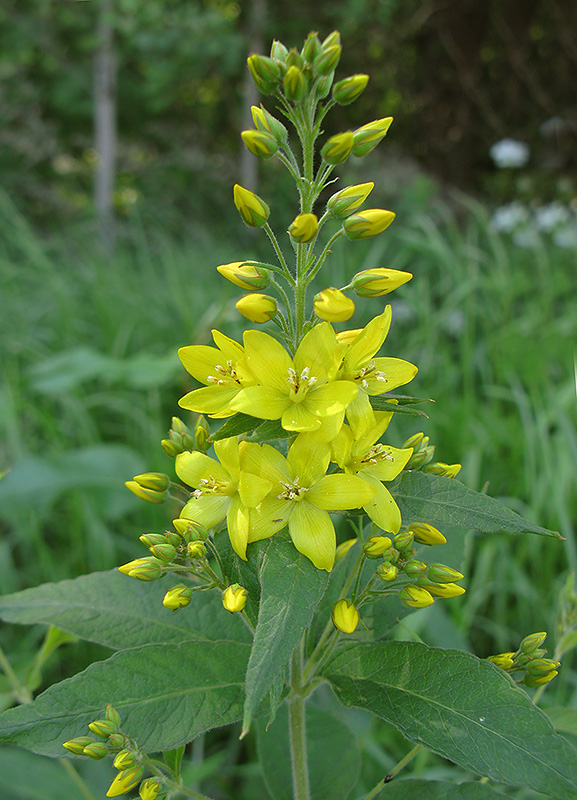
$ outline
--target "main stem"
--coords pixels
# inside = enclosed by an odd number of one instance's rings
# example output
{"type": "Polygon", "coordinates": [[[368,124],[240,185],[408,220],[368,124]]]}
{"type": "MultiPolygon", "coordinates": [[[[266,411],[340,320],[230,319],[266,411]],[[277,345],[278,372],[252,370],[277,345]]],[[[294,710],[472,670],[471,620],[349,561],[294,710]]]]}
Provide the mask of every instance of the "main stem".
{"type": "Polygon", "coordinates": [[[291,665],[291,682],[292,692],[288,699],[290,744],[294,795],[294,800],[310,800],[310,796],[306,739],[305,699],[302,693],[302,677],[301,650],[298,646],[292,656],[291,665]]]}

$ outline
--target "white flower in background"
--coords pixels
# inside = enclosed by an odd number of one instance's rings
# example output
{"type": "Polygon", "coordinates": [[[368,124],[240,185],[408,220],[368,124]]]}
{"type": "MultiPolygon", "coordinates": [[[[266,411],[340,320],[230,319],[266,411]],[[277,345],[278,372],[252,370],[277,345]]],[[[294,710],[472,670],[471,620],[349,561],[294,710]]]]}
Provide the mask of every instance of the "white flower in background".
{"type": "Polygon", "coordinates": [[[554,232],[552,238],[555,245],[564,249],[577,249],[577,220],[566,226],[560,228],[554,232]]]}
{"type": "Polygon", "coordinates": [[[535,220],[538,230],[545,232],[551,232],[558,228],[567,226],[570,221],[571,216],[568,208],[558,201],[555,201],[539,207],[535,212],[535,220]]]}
{"type": "Polygon", "coordinates": [[[517,201],[497,208],[494,212],[489,225],[496,231],[504,233],[510,233],[518,229],[527,227],[530,221],[530,213],[526,206],[517,201]]]}
{"type": "Polygon", "coordinates": [[[498,168],[519,168],[526,165],[530,156],[530,147],[524,142],[510,138],[505,138],[492,145],[489,151],[491,157],[493,161],[498,168]]]}

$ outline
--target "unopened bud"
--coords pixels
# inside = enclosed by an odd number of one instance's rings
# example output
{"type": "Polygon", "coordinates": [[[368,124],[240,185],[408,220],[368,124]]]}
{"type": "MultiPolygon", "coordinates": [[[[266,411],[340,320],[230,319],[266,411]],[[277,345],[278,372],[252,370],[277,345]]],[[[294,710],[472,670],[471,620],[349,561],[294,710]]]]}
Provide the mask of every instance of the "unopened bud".
{"type": "Polygon", "coordinates": [[[343,542],[337,546],[335,556],[335,562],[342,560],[347,554],[354,544],[357,542],[357,538],[352,538],[343,542]]]}
{"type": "Polygon", "coordinates": [[[286,143],[288,136],[288,132],[285,126],[264,108],[261,103],[261,107],[251,106],[251,113],[254,125],[260,131],[272,134],[279,145],[286,143]]]}
{"type": "Polygon", "coordinates": [[[551,672],[541,675],[533,675],[529,673],[526,674],[522,682],[527,686],[531,688],[535,688],[548,683],[555,677],[559,674],[557,670],[552,670],[551,672]]]}
{"type": "Polygon", "coordinates": [[[447,599],[459,596],[465,593],[465,589],[461,586],[455,583],[449,583],[439,584],[422,578],[418,578],[419,586],[426,589],[433,596],[447,599]]]}
{"type": "Polygon", "coordinates": [[[377,569],[377,575],[382,581],[387,582],[391,582],[397,579],[398,575],[398,567],[394,565],[387,561],[384,561],[377,569]]]}
{"type": "Polygon", "coordinates": [[[236,304],[237,310],[246,318],[255,323],[260,324],[270,321],[277,314],[277,304],[275,298],[270,296],[258,293],[250,295],[244,295],[236,304]]]}
{"type": "Polygon", "coordinates": [[[183,451],[182,449],[169,439],[161,439],[161,445],[164,451],[169,457],[174,458],[183,451]]]}
{"type": "Polygon", "coordinates": [[[366,87],[369,80],[369,76],[365,74],[356,74],[340,81],[333,86],[332,96],[334,101],[340,105],[348,105],[352,103],[359,97],[366,87]]]}
{"type": "Polygon", "coordinates": [[[526,655],[534,655],[535,651],[541,647],[547,636],[547,632],[539,632],[527,636],[522,640],[519,649],[526,655]]]}
{"type": "Polygon", "coordinates": [[[205,453],[210,447],[209,436],[210,438],[210,431],[206,419],[202,416],[201,416],[194,431],[194,436],[196,448],[205,453]]]}
{"type": "Polygon", "coordinates": [[[303,73],[299,67],[295,65],[289,67],[283,79],[283,88],[286,99],[290,102],[296,103],[304,98],[306,91],[306,81],[303,73]]]}
{"type": "Polygon", "coordinates": [[[186,606],[191,602],[192,596],[192,588],[180,583],[167,592],[164,597],[162,602],[165,607],[173,611],[175,611],[186,606]]]}
{"type": "Polygon", "coordinates": [[[327,97],[330,93],[334,78],[334,74],[330,73],[328,76],[319,76],[316,81],[315,86],[316,94],[319,99],[323,99],[327,97]]]}
{"type": "Polygon", "coordinates": [[[533,675],[539,675],[548,674],[550,671],[555,670],[560,666],[560,662],[552,659],[542,658],[537,658],[530,661],[526,666],[528,672],[533,675]]]}
{"type": "Polygon", "coordinates": [[[350,634],[354,632],[358,625],[359,621],[359,614],[357,609],[352,603],[345,599],[341,599],[334,604],[331,615],[334,626],[339,630],[345,633],[350,634]]]}
{"type": "Polygon", "coordinates": [[[446,584],[461,580],[464,576],[461,572],[440,563],[430,564],[427,571],[427,577],[435,583],[446,584]]]}
{"type": "Polygon", "coordinates": [[[233,192],[235,205],[246,225],[253,227],[260,227],[266,223],[270,214],[270,208],[264,201],[253,192],[242,187],[238,184],[235,184],[233,192]]]}
{"type": "Polygon", "coordinates": [[[103,739],[107,739],[116,729],[116,725],[112,722],[108,720],[98,720],[91,722],[88,726],[92,733],[99,737],[103,739]]]}
{"type": "Polygon", "coordinates": [[[392,546],[392,542],[390,538],[386,536],[380,536],[376,535],[374,536],[370,536],[363,546],[363,551],[368,558],[378,558],[384,555],[392,546]]]}
{"type": "Polygon", "coordinates": [[[205,557],[207,550],[206,546],[203,541],[198,540],[189,542],[187,546],[187,553],[190,558],[194,560],[199,560],[205,557]]]}
{"type": "Polygon", "coordinates": [[[142,488],[159,492],[163,492],[168,489],[170,481],[169,476],[165,474],[156,472],[150,472],[134,476],[133,480],[142,488]]]}
{"type": "Polygon", "coordinates": [[[313,305],[316,316],[325,321],[334,322],[346,321],[354,314],[355,306],[353,301],[337,288],[331,287],[320,292],[315,295],[313,305]]]}
{"type": "Polygon", "coordinates": [[[146,581],[153,581],[161,577],[162,573],[162,565],[155,557],[146,557],[133,560],[118,568],[119,571],[139,580],[146,581]]]}
{"type": "Polygon", "coordinates": [[[162,504],[168,499],[169,495],[168,490],[162,491],[158,491],[144,488],[135,481],[126,481],[125,486],[134,494],[141,499],[157,504],[162,504]]]}
{"type": "Polygon", "coordinates": [[[152,555],[164,564],[167,564],[173,561],[176,556],[176,548],[171,544],[166,543],[154,545],[150,548],[152,555]]]}
{"type": "Polygon", "coordinates": [[[334,72],[339,62],[342,49],[340,42],[340,34],[336,31],[331,34],[322,42],[321,51],[317,57],[313,60],[313,71],[318,75],[328,75],[334,72]]]}
{"type": "Polygon", "coordinates": [[[161,544],[166,544],[167,540],[165,534],[152,533],[147,534],[143,534],[138,538],[145,546],[150,547],[161,544]]]}
{"type": "Polygon", "coordinates": [[[83,755],[87,756],[95,760],[100,760],[104,758],[108,755],[108,748],[105,742],[97,741],[99,742],[92,742],[85,747],[83,751],[83,755]]]}
{"type": "Polygon", "coordinates": [[[270,274],[266,271],[253,266],[250,262],[234,262],[227,264],[218,266],[217,271],[232,283],[246,290],[252,291],[258,289],[262,289],[269,285],[270,281],[270,274]]]}
{"type": "Polygon", "coordinates": [[[332,195],[327,202],[327,208],[332,215],[340,219],[346,217],[362,205],[365,201],[374,187],[374,182],[368,182],[363,184],[355,185],[346,188],[332,195]]]}
{"type": "MultiPolygon", "coordinates": [[[[424,433],[421,432],[414,434],[406,440],[402,446],[403,449],[413,448],[414,450],[418,450],[424,438],[424,433]]],[[[427,438],[427,444],[428,442],[428,436],[427,438]]]]}
{"type": "Polygon", "coordinates": [[[362,297],[374,297],[383,296],[391,292],[413,278],[412,274],[404,271],[384,268],[374,268],[359,272],[353,278],[350,285],[357,294],[362,297]]]}
{"type": "Polygon", "coordinates": [[[223,605],[226,610],[232,613],[241,612],[245,607],[248,593],[246,589],[237,583],[231,585],[223,592],[222,599],[223,605]]]}
{"type": "Polygon", "coordinates": [[[270,53],[270,57],[278,63],[284,63],[288,55],[288,50],[284,44],[278,40],[273,40],[270,53]]]}
{"type": "Polygon", "coordinates": [[[423,472],[425,472],[436,475],[449,478],[453,478],[458,474],[461,469],[461,464],[449,464],[442,462],[427,463],[423,468],[423,472]]]}
{"type": "Polygon", "coordinates": [[[399,599],[406,605],[412,608],[423,608],[433,604],[434,599],[430,592],[423,587],[411,585],[407,585],[402,588],[399,593],[399,599]]]}
{"type": "Polygon", "coordinates": [[[142,777],[144,771],[142,766],[136,764],[119,773],[112,783],[106,795],[108,797],[116,797],[127,793],[139,783],[142,777]]]}
{"type": "Polygon", "coordinates": [[[265,131],[251,130],[241,131],[241,137],[245,146],[249,152],[259,158],[268,159],[274,156],[278,149],[278,143],[275,137],[271,134],[265,131]]]}
{"type": "Polygon", "coordinates": [[[409,527],[413,534],[416,542],[420,544],[433,545],[445,544],[447,540],[443,534],[435,527],[427,523],[414,522],[409,527]]]}
{"type": "Polygon", "coordinates": [[[513,653],[504,653],[490,656],[486,659],[494,663],[498,667],[506,671],[510,669],[514,666],[513,653]]]}
{"type": "Polygon", "coordinates": [[[411,578],[417,577],[424,574],[427,570],[427,563],[414,559],[410,559],[404,566],[404,571],[407,576],[411,578]]]}
{"type": "Polygon", "coordinates": [[[123,749],[116,755],[113,761],[113,765],[116,769],[120,770],[124,770],[130,767],[135,764],[136,760],[134,753],[130,750],[126,749],[123,749]]]}
{"type": "Polygon", "coordinates": [[[380,142],[386,134],[393,120],[392,116],[382,119],[376,120],[365,125],[354,131],[353,155],[359,157],[363,157],[369,154],[380,142]]]}
{"type": "Polygon", "coordinates": [[[125,735],[121,733],[112,733],[108,740],[108,744],[110,748],[115,750],[119,750],[123,748],[127,740],[125,735]]]}
{"type": "Polygon", "coordinates": [[[343,227],[349,239],[354,240],[367,238],[378,235],[382,232],[391,224],[395,217],[395,213],[393,212],[381,209],[368,209],[352,215],[343,221],[343,227]]]}
{"type": "Polygon", "coordinates": [[[141,800],[156,800],[157,797],[161,788],[161,784],[156,777],[149,777],[140,784],[139,793],[141,800]]]}
{"type": "Polygon", "coordinates": [[[179,518],[172,521],[175,529],[185,540],[188,543],[199,539],[205,541],[208,537],[208,531],[203,525],[195,521],[184,518],[179,518]]]}
{"type": "Polygon", "coordinates": [[[435,449],[435,445],[424,446],[429,442],[429,437],[424,437],[422,443],[418,449],[414,451],[409,461],[406,466],[406,469],[417,470],[430,462],[434,455],[435,449]]]}
{"type": "Polygon", "coordinates": [[[256,54],[251,54],[247,60],[247,65],[255,84],[261,93],[266,94],[273,94],[277,86],[280,79],[280,69],[273,59],[268,57],[256,54]]]}
{"type": "Polygon", "coordinates": [[[394,545],[397,550],[401,551],[405,551],[413,546],[414,536],[411,530],[403,531],[397,533],[394,537],[394,545]]]}
{"type": "Polygon", "coordinates": [[[353,133],[349,131],[337,134],[329,138],[325,144],[321,149],[321,156],[326,162],[332,165],[336,165],[344,162],[351,153],[353,144],[353,133]]]}
{"type": "Polygon", "coordinates": [[[310,64],[312,64],[314,60],[321,52],[321,44],[316,31],[309,33],[301,51],[303,58],[310,64]]]}
{"type": "Polygon", "coordinates": [[[316,215],[311,213],[305,213],[297,216],[288,228],[289,235],[298,243],[305,243],[311,241],[316,235],[318,231],[318,220],[316,215]]]}
{"type": "Polygon", "coordinates": [[[84,749],[89,745],[93,743],[93,741],[90,737],[86,736],[77,737],[68,741],[63,743],[63,747],[73,754],[78,755],[84,755],[84,749]]]}

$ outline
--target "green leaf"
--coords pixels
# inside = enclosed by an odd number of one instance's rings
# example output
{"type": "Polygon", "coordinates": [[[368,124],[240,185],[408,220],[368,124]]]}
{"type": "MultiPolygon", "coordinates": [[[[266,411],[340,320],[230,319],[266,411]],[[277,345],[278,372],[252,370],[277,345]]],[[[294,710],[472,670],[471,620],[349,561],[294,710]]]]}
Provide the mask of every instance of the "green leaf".
{"type": "Polygon", "coordinates": [[[63,764],[25,751],[15,747],[2,747],[0,751],[0,796],[5,800],[55,800],[60,797],[69,800],[85,800],[85,796],[72,778],[65,770],[63,764]]]}
{"type": "Polygon", "coordinates": [[[387,485],[401,509],[404,525],[416,521],[425,522],[435,525],[449,525],[486,532],[517,534],[532,533],[562,538],[559,533],[545,529],[528,521],[493,498],[470,489],[457,480],[414,471],[403,472],[397,482],[387,485]]]}
{"type": "Polygon", "coordinates": [[[403,735],[467,769],[505,783],[525,786],[552,795],[557,800],[575,800],[577,796],[577,751],[555,732],[546,715],[532,703],[526,692],[515,686],[510,677],[489,662],[459,651],[443,650],[412,642],[384,642],[372,644],[348,644],[325,666],[324,673],[342,702],[369,710],[398,728],[403,735]]]}
{"type": "MultiPolygon", "coordinates": [[[[306,711],[307,749],[311,800],[345,800],[356,782],[360,771],[360,756],[354,735],[347,725],[326,710],[307,704],[306,711]]],[[[280,708],[274,723],[267,728],[266,719],[258,719],[256,726],[259,757],[267,786],[273,800],[293,800],[293,788],[288,721],[288,710],[286,702],[280,708]]]]}
{"type": "MultiPolygon", "coordinates": [[[[390,398],[386,396],[371,396],[370,399],[371,404],[374,410],[383,411],[390,411],[398,413],[423,417],[429,419],[428,415],[423,410],[410,407],[410,403],[400,403],[398,404],[390,402],[390,398]]],[[[422,401],[414,399],[413,402],[422,402],[422,401]]]]}
{"type": "Polygon", "coordinates": [[[252,435],[248,437],[251,442],[262,442],[280,439],[286,439],[288,434],[286,430],[282,426],[279,420],[263,421],[254,431],[252,435]]]}
{"type": "Polygon", "coordinates": [[[442,781],[433,781],[414,779],[401,779],[389,783],[375,796],[375,800],[414,800],[418,798],[426,798],[426,800],[497,800],[505,796],[485,785],[471,781],[458,784],[442,781]]]}
{"type": "Polygon", "coordinates": [[[388,393],[382,396],[384,400],[397,400],[399,405],[408,405],[417,404],[425,402],[436,402],[431,398],[418,398],[410,396],[399,394],[392,393],[388,393]]]}
{"type": "Polygon", "coordinates": [[[269,691],[277,675],[286,665],[303,632],[310,624],[315,609],[323,595],[330,577],[326,571],[317,569],[308,558],[298,552],[290,540],[278,535],[271,539],[264,554],[260,570],[260,579],[262,588],[258,619],[246,679],[246,698],[243,723],[243,731],[248,730],[256,709],[262,699],[269,691]]]}
{"type": "Polygon", "coordinates": [[[546,709],[546,712],[556,730],[561,733],[569,733],[577,736],[577,709],[564,707],[554,707],[546,709]]]}
{"type": "Polygon", "coordinates": [[[163,757],[165,762],[174,775],[177,776],[180,774],[180,768],[185,750],[185,745],[181,746],[163,753],[163,757]]]}
{"type": "Polygon", "coordinates": [[[162,606],[163,595],[178,581],[172,575],[154,582],[144,583],[128,577],[115,570],[94,573],[71,580],[46,584],[0,598],[0,618],[7,622],[22,624],[50,624],[79,637],[115,649],[124,649],[150,643],[190,641],[213,641],[221,639],[249,641],[250,635],[242,621],[225,612],[218,592],[195,592],[189,606],[174,613],[162,606]]]}
{"type": "Polygon", "coordinates": [[[246,414],[239,412],[227,420],[217,432],[210,434],[210,441],[212,442],[246,433],[253,430],[261,424],[261,420],[246,414]]]}
{"type": "Polygon", "coordinates": [[[158,752],[180,747],[204,731],[237,721],[242,716],[242,690],[250,649],[250,645],[232,642],[186,642],[179,644],[153,644],[117,653],[107,660],[92,664],[84,672],[52,686],[30,704],[7,710],[0,717],[0,742],[23,746],[39,754],[59,757],[66,754],[62,747],[63,742],[80,735],[86,735],[88,723],[102,716],[105,705],[110,702],[120,713],[122,729],[135,739],[144,752],[158,752]]]}

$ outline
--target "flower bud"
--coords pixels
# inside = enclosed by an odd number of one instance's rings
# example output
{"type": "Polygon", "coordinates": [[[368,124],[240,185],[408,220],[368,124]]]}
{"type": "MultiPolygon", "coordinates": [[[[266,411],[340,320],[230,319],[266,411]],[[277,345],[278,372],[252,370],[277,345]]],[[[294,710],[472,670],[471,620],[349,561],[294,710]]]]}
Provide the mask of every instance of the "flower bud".
{"type": "Polygon", "coordinates": [[[559,674],[557,670],[554,670],[550,672],[542,675],[533,675],[529,673],[526,674],[522,682],[527,686],[531,688],[535,688],[548,683],[555,677],[559,674]]]}
{"type": "Polygon", "coordinates": [[[165,503],[169,496],[168,490],[162,491],[157,491],[141,487],[135,480],[131,481],[126,481],[125,486],[134,494],[141,499],[154,503],[159,504],[165,503]]]}
{"type": "Polygon", "coordinates": [[[311,213],[305,213],[297,216],[288,228],[288,232],[295,241],[299,243],[305,243],[311,241],[316,235],[318,231],[318,220],[316,215],[311,213]]]}
{"type": "Polygon", "coordinates": [[[169,433],[169,438],[176,443],[181,445],[184,450],[194,450],[194,437],[191,430],[179,417],[173,416],[169,433]]]}
{"type": "Polygon", "coordinates": [[[278,149],[278,144],[276,138],[271,134],[263,131],[253,130],[241,131],[241,137],[245,146],[249,152],[259,158],[268,159],[274,156],[278,149]]]}
{"type": "Polygon", "coordinates": [[[203,541],[196,540],[188,543],[187,548],[187,553],[190,558],[194,560],[199,560],[205,557],[207,550],[206,546],[203,541]]]}
{"type": "Polygon", "coordinates": [[[195,521],[184,518],[179,518],[172,521],[176,531],[184,538],[187,543],[198,540],[198,539],[205,540],[208,538],[208,531],[203,525],[195,521]]]}
{"type": "Polygon", "coordinates": [[[318,75],[328,75],[335,71],[339,61],[342,49],[340,42],[340,35],[338,31],[334,31],[321,43],[321,50],[318,56],[313,60],[313,71],[318,75]]]}
{"type": "Polygon", "coordinates": [[[415,541],[421,544],[426,544],[430,545],[437,544],[446,544],[447,541],[441,532],[426,522],[412,522],[409,527],[415,537],[415,541]]]}
{"type": "Polygon", "coordinates": [[[166,543],[154,545],[150,548],[152,555],[164,564],[167,564],[173,561],[176,556],[176,548],[171,544],[166,543]]]}
{"type": "Polygon", "coordinates": [[[278,145],[282,145],[286,143],[288,138],[288,132],[286,127],[276,118],[265,109],[261,103],[260,107],[251,106],[251,113],[254,125],[259,131],[268,133],[273,135],[278,145]]]}
{"type": "Polygon", "coordinates": [[[555,670],[560,666],[560,662],[552,659],[542,658],[536,658],[529,662],[526,667],[528,672],[532,675],[540,675],[547,674],[553,670],[555,670]]]}
{"type": "MultiPolygon", "coordinates": [[[[406,440],[402,446],[403,449],[413,448],[415,451],[419,448],[421,443],[425,437],[423,431],[418,433],[414,434],[406,440]]],[[[428,443],[428,436],[427,441],[428,443]]]]}
{"type": "Polygon", "coordinates": [[[267,271],[252,265],[250,262],[231,262],[233,263],[218,266],[217,271],[235,285],[250,291],[265,288],[270,282],[270,276],[267,271]]]}
{"type": "Polygon", "coordinates": [[[111,749],[119,750],[123,748],[126,742],[126,736],[121,733],[112,733],[108,740],[108,744],[111,749]]]}
{"type": "Polygon", "coordinates": [[[136,764],[119,773],[112,783],[106,795],[108,797],[116,797],[128,792],[138,784],[144,771],[142,766],[136,764]]]}
{"type": "Polygon", "coordinates": [[[336,165],[342,163],[347,159],[351,152],[353,144],[353,134],[349,131],[331,136],[321,149],[321,156],[326,162],[332,165],[336,165]]]}
{"type": "Polygon", "coordinates": [[[414,451],[409,461],[406,466],[406,469],[417,470],[430,462],[434,456],[435,446],[432,445],[428,446],[423,446],[429,441],[429,437],[424,437],[423,442],[419,449],[414,451]]]}
{"type": "Polygon", "coordinates": [[[277,314],[277,303],[274,297],[258,293],[250,295],[244,295],[236,304],[237,310],[246,318],[255,323],[265,323],[271,320],[277,314]]]}
{"type": "Polygon", "coordinates": [[[331,215],[337,218],[343,218],[349,215],[363,204],[374,187],[374,181],[347,187],[331,196],[327,203],[327,208],[331,215]]]}
{"type": "Polygon", "coordinates": [[[461,572],[440,563],[430,564],[427,571],[427,577],[435,583],[446,584],[461,580],[464,576],[461,572]]]}
{"type": "Polygon", "coordinates": [[[165,534],[152,533],[147,534],[143,534],[138,538],[143,544],[149,548],[155,545],[166,544],[167,540],[165,534]]]}
{"type": "Polygon", "coordinates": [[[345,633],[350,634],[356,630],[359,622],[359,613],[355,606],[346,599],[341,599],[334,604],[331,615],[334,626],[339,630],[345,633]]]}
{"type": "Polygon", "coordinates": [[[465,593],[465,589],[461,586],[455,583],[447,583],[441,584],[435,583],[423,578],[418,578],[419,587],[426,588],[429,593],[434,596],[444,598],[446,599],[459,596],[465,593]]]}
{"type": "Polygon", "coordinates": [[[325,321],[334,322],[346,321],[352,316],[355,310],[355,306],[353,301],[336,288],[332,287],[315,294],[313,305],[316,316],[325,321]]]}
{"type": "Polygon", "coordinates": [[[150,472],[135,476],[133,479],[141,488],[159,492],[163,492],[168,489],[170,481],[168,475],[162,473],[150,472]]]}
{"type": "Polygon", "coordinates": [[[162,573],[162,566],[160,562],[153,557],[146,557],[133,560],[118,568],[119,571],[139,580],[146,581],[152,581],[161,577],[162,573]]]}
{"type": "Polygon", "coordinates": [[[113,761],[113,766],[117,769],[122,771],[130,767],[135,764],[136,760],[134,753],[130,750],[126,749],[123,749],[116,755],[113,761]]]}
{"type": "Polygon", "coordinates": [[[287,67],[296,66],[302,71],[305,67],[305,62],[303,57],[301,53],[300,54],[295,46],[289,50],[287,57],[286,62],[287,67]]]}
{"type": "Polygon", "coordinates": [[[392,546],[392,542],[390,538],[386,536],[374,535],[375,536],[370,536],[363,546],[363,551],[368,558],[378,558],[384,555],[392,546]]]}
{"type": "Polygon", "coordinates": [[[171,440],[167,439],[161,439],[161,445],[164,451],[169,457],[174,458],[183,451],[183,450],[176,445],[171,440]]]}
{"type": "Polygon", "coordinates": [[[310,32],[307,37],[303,46],[301,53],[306,62],[312,64],[314,60],[321,52],[321,44],[317,32],[310,32]]]}
{"type": "Polygon", "coordinates": [[[248,593],[246,589],[237,583],[231,585],[223,592],[222,599],[223,605],[226,610],[232,613],[241,612],[245,607],[248,593]]]}
{"type": "Polygon", "coordinates": [[[348,105],[352,103],[359,97],[366,87],[369,80],[369,76],[365,74],[356,74],[340,81],[334,85],[332,93],[333,100],[340,105],[348,105]]]}
{"type": "Polygon", "coordinates": [[[284,63],[288,55],[288,50],[284,44],[278,40],[273,40],[271,47],[270,56],[275,62],[280,63],[284,63]]]}
{"type": "Polygon", "coordinates": [[[342,560],[347,554],[354,544],[357,542],[357,538],[352,538],[343,542],[337,546],[335,556],[335,562],[342,560]]]}
{"type": "Polygon", "coordinates": [[[165,535],[167,540],[167,544],[169,544],[178,551],[181,548],[182,542],[182,537],[178,533],[171,531],[166,530],[165,535]]]}
{"type": "Polygon", "coordinates": [[[194,431],[194,435],[195,445],[198,450],[205,453],[210,447],[210,430],[206,419],[201,415],[194,431]]]}
{"type": "Polygon", "coordinates": [[[354,214],[343,221],[343,227],[348,238],[352,240],[368,238],[379,234],[385,230],[392,222],[396,216],[394,212],[380,209],[368,209],[354,214]]]}
{"type": "Polygon", "coordinates": [[[246,225],[253,227],[260,227],[266,223],[270,214],[270,209],[264,201],[254,193],[242,187],[238,184],[235,184],[233,192],[235,205],[246,225]]]}
{"type": "Polygon", "coordinates": [[[161,788],[161,784],[156,777],[149,777],[140,784],[139,793],[141,800],[156,800],[157,797],[161,788]]]}
{"type": "Polygon", "coordinates": [[[85,747],[83,751],[83,755],[87,756],[95,760],[100,760],[104,758],[108,755],[108,748],[106,743],[101,741],[95,741],[97,742],[92,742],[85,747]]]}
{"type": "Polygon", "coordinates": [[[492,656],[489,656],[487,660],[491,661],[493,663],[498,667],[506,671],[510,670],[514,666],[513,653],[503,653],[492,656]]]}
{"type": "Polygon", "coordinates": [[[450,478],[454,478],[459,472],[461,468],[461,464],[454,464],[450,465],[443,462],[436,462],[427,464],[423,468],[423,472],[445,477],[450,478]]]}
{"type": "Polygon", "coordinates": [[[86,736],[77,737],[68,741],[63,743],[63,747],[73,754],[78,755],[84,755],[84,749],[89,745],[93,743],[93,741],[90,737],[86,736]]]}
{"type": "Polygon", "coordinates": [[[541,647],[547,636],[547,632],[539,632],[527,636],[522,640],[520,645],[519,650],[526,655],[534,655],[535,651],[541,647]]]}
{"type": "Polygon", "coordinates": [[[273,94],[280,80],[280,69],[273,59],[268,57],[256,54],[251,54],[247,60],[247,65],[255,84],[261,93],[266,94],[273,94]]]}
{"type": "Polygon", "coordinates": [[[417,577],[424,574],[427,570],[427,564],[422,561],[414,559],[410,559],[404,566],[404,571],[407,576],[411,578],[417,577]]]}
{"type": "Polygon", "coordinates": [[[283,79],[283,88],[286,99],[290,102],[296,103],[304,98],[306,91],[306,81],[303,73],[298,66],[294,65],[289,67],[283,79]]]}
{"type": "Polygon", "coordinates": [[[334,74],[332,73],[327,76],[322,76],[318,77],[315,84],[315,88],[316,94],[319,99],[324,99],[329,95],[334,78],[334,74]]]}
{"type": "Polygon", "coordinates": [[[391,116],[368,123],[353,132],[354,142],[352,151],[354,156],[363,157],[369,154],[380,142],[386,134],[393,120],[391,116]]]}
{"type": "Polygon", "coordinates": [[[173,611],[175,611],[186,606],[191,602],[192,596],[192,589],[184,584],[180,584],[175,586],[165,594],[162,602],[165,607],[173,611]]]}
{"type": "Polygon", "coordinates": [[[92,733],[102,739],[107,739],[116,729],[116,725],[112,722],[108,720],[98,720],[91,722],[88,726],[92,733]]]}
{"type": "Polygon", "coordinates": [[[407,585],[402,588],[399,593],[399,599],[406,605],[412,608],[423,608],[433,604],[434,599],[430,592],[426,589],[422,587],[413,585],[407,585]]]}
{"type": "Polygon", "coordinates": [[[391,292],[400,286],[412,279],[412,274],[404,271],[384,268],[372,268],[357,273],[353,278],[350,285],[357,294],[362,297],[374,297],[383,296],[391,292]]]}
{"type": "Polygon", "coordinates": [[[412,547],[414,538],[412,531],[408,530],[406,531],[402,531],[398,533],[394,536],[394,545],[397,550],[401,551],[405,551],[412,547]]]}
{"type": "Polygon", "coordinates": [[[394,565],[387,561],[384,561],[377,569],[376,574],[382,581],[387,582],[391,582],[395,580],[398,576],[398,568],[394,565]]]}

